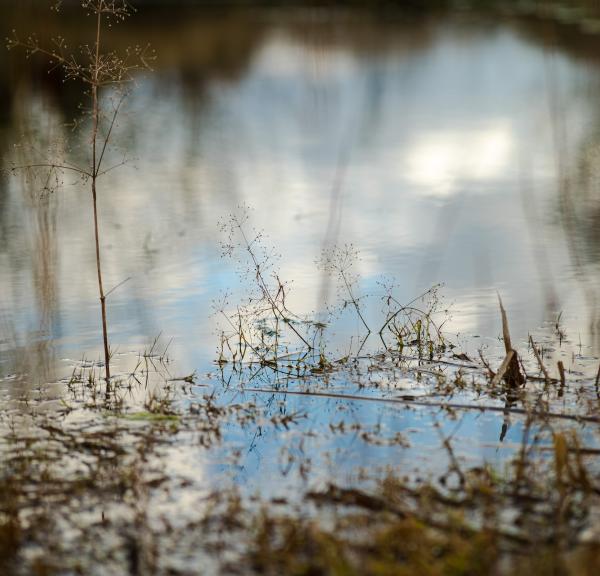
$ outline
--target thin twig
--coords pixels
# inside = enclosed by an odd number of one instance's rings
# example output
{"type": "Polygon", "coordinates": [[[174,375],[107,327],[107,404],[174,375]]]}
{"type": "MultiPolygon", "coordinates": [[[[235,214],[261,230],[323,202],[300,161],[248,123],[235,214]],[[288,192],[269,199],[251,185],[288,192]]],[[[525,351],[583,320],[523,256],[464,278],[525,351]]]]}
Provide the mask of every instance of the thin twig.
{"type": "Polygon", "coordinates": [[[546,382],[549,383],[551,379],[547,370],[544,365],[541,357],[539,353],[531,335],[530,334],[529,340],[535,356],[542,371],[544,375],[546,382]]]}
{"type": "Polygon", "coordinates": [[[559,371],[561,384],[561,388],[564,388],[566,382],[564,365],[562,361],[558,361],[557,365],[559,371]]]}
{"type": "Polygon", "coordinates": [[[120,99],[115,107],[108,131],[105,137],[100,155],[96,166],[95,167],[95,173],[98,177],[100,169],[108,143],[110,139],[113,128],[115,124],[118,113],[122,104],[124,100],[128,93],[124,91],[121,95],[120,99]]]}
{"type": "Polygon", "coordinates": [[[479,348],[478,353],[483,365],[484,365],[488,372],[490,379],[494,378],[496,374],[491,368],[489,362],[486,361],[484,357],[481,348],[480,350],[479,348]]]}
{"type": "Polygon", "coordinates": [[[15,165],[10,167],[9,170],[25,170],[33,168],[46,168],[72,171],[91,178],[92,174],[84,169],[79,168],[75,166],[71,166],[63,164],[43,163],[34,163],[36,164],[20,165],[15,165]]]}
{"type": "Polygon", "coordinates": [[[126,278],[126,279],[119,283],[107,292],[105,295],[106,298],[113,292],[130,280],[133,278],[131,277],[126,278]]]}
{"type": "Polygon", "coordinates": [[[127,159],[125,159],[120,162],[96,174],[97,178],[104,175],[126,164],[127,163],[127,159]]]}
{"type": "Polygon", "coordinates": [[[600,423],[600,417],[552,412],[537,409],[529,410],[518,408],[510,408],[488,405],[481,405],[441,402],[429,402],[403,398],[390,398],[374,397],[328,392],[321,392],[290,390],[282,390],[263,388],[246,387],[241,389],[242,392],[247,392],[271,394],[286,394],[302,396],[330,398],[344,400],[373,402],[420,406],[433,408],[467,410],[483,412],[487,411],[513,414],[538,416],[542,418],[553,418],[570,420],[582,422],[600,423]]]}

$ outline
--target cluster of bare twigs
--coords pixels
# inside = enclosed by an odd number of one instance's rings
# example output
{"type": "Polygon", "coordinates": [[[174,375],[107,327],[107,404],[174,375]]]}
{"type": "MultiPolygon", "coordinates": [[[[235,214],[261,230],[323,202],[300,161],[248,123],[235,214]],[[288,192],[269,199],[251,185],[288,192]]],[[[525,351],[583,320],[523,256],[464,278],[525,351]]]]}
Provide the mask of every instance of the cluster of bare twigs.
{"type": "Polygon", "coordinates": [[[378,333],[385,349],[392,347],[386,338],[391,338],[396,349],[402,354],[405,347],[416,347],[419,357],[426,357],[432,360],[434,356],[445,351],[447,346],[447,342],[442,329],[448,318],[449,310],[441,310],[439,292],[441,285],[437,284],[427,290],[406,304],[401,303],[393,294],[393,286],[385,286],[386,293],[383,298],[385,307],[385,320],[378,333]],[[441,313],[441,321],[436,320],[441,313]]]}
{"type": "Polygon", "coordinates": [[[339,284],[338,288],[339,306],[342,310],[350,307],[354,309],[359,320],[365,329],[367,335],[371,333],[371,329],[366,321],[362,311],[361,302],[365,296],[357,296],[356,294],[359,277],[355,270],[356,264],[360,257],[359,252],[351,243],[340,247],[336,246],[323,251],[317,266],[328,274],[334,276],[337,280],[339,284]]]}
{"type": "Polygon", "coordinates": [[[257,361],[266,365],[275,365],[284,358],[302,360],[316,348],[316,340],[324,328],[324,324],[298,314],[291,310],[287,302],[288,284],[281,279],[275,267],[277,255],[265,248],[262,232],[248,234],[248,212],[239,217],[234,215],[220,225],[227,238],[222,244],[223,255],[234,259],[238,262],[240,276],[245,280],[251,278],[249,295],[244,303],[237,305],[232,312],[229,308],[229,295],[225,295],[220,303],[215,305],[216,312],[225,323],[221,336],[219,362],[231,362],[257,361]]]}
{"type": "MultiPolygon", "coordinates": [[[[354,268],[359,256],[353,245],[333,249],[324,253],[319,266],[338,280],[337,305],[329,309],[327,321],[316,321],[291,311],[288,304],[288,285],[280,279],[276,264],[278,256],[268,249],[261,233],[248,234],[249,217],[247,209],[242,217],[233,216],[221,227],[227,238],[223,245],[225,255],[237,261],[244,287],[249,286],[251,292],[246,302],[231,307],[228,295],[216,305],[217,314],[223,320],[218,360],[226,383],[233,373],[241,373],[245,367],[258,366],[251,369],[252,386],[245,385],[246,390],[258,393],[320,396],[354,401],[398,403],[408,405],[436,406],[450,410],[486,410],[505,414],[499,441],[504,440],[510,427],[511,416],[598,422],[594,409],[587,415],[563,413],[551,404],[552,398],[570,394],[564,362],[559,359],[554,377],[536,343],[530,338],[530,355],[518,353],[510,334],[508,316],[499,296],[499,305],[505,356],[495,367],[479,349],[479,361],[457,351],[443,328],[450,314],[441,304],[438,284],[404,305],[394,294],[394,285],[384,282],[383,319],[376,330],[372,330],[365,310],[369,297],[360,293],[359,280],[354,268]],[[429,394],[443,397],[439,400],[421,399],[411,394],[392,398],[371,397],[324,390],[298,390],[278,386],[282,382],[331,373],[344,367],[346,376],[372,360],[375,365],[366,368],[372,371],[384,370],[387,364],[420,378],[424,375],[434,383],[429,394]],[[336,315],[350,311],[365,334],[356,350],[340,358],[327,350],[328,330],[335,323],[336,315]],[[454,394],[465,390],[504,401],[504,406],[481,403],[452,402],[454,394]],[[362,354],[367,338],[377,333],[383,345],[370,354],[362,354]],[[274,372],[278,385],[273,386],[269,378],[274,372]],[[267,385],[259,385],[264,370],[267,385]]],[[[598,394],[599,368],[595,387],[598,394]]]]}
{"type": "MultiPolygon", "coordinates": [[[[37,159],[23,163],[14,162],[10,168],[12,172],[23,171],[27,173],[31,183],[42,182],[42,194],[51,193],[62,184],[65,174],[74,174],[90,187],[93,205],[96,264],[101,313],[106,381],[110,382],[110,349],[108,339],[106,304],[106,294],[103,284],[97,199],[97,179],[125,163],[125,158],[105,168],[107,153],[111,145],[118,117],[136,71],[150,69],[154,54],[149,47],[135,46],[129,48],[122,54],[104,48],[104,28],[122,21],[134,11],[126,0],[84,0],[80,6],[96,20],[90,43],[82,45],[72,50],[64,37],[53,38],[48,46],[42,44],[34,33],[22,39],[15,30],[6,40],[8,49],[21,48],[28,58],[39,55],[47,60],[50,66],[50,72],[59,72],[65,81],[77,81],[81,83],[84,96],[90,104],[81,107],[82,117],[74,122],[75,128],[84,124],[91,135],[87,161],[82,164],[72,162],[64,146],[54,151],[34,150],[37,159]],[[105,89],[111,89],[111,98],[101,99],[101,92],[105,89]]],[[[53,7],[58,10],[62,2],[57,2],[53,7]]]]}
{"type": "MultiPolygon", "coordinates": [[[[309,372],[328,370],[334,362],[346,363],[351,356],[359,357],[368,339],[374,332],[367,321],[365,307],[368,296],[359,294],[359,276],[355,268],[360,255],[354,246],[335,247],[323,252],[316,268],[335,278],[338,284],[338,300],[329,310],[326,321],[293,312],[288,305],[289,283],[281,279],[277,266],[279,255],[267,247],[263,233],[254,231],[250,234],[249,209],[243,208],[241,216],[233,215],[219,225],[223,235],[222,254],[237,263],[238,273],[249,294],[244,302],[232,306],[229,293],[215,304],[215,311],[222,321],[217,363],[224,364],[230,362],[234,365],[257,362],[264,366],[292,368],[298,373],[308,368],[309,372]],[[326,350],[326,330],[334,321],[335,317],[350,309],[364,329],[357,350],[341,358],[331,357],[326,350]]],[[[392,287],[387,287],[383,298],[384,318],[377,331],[385,350],[403,351],[405,347],[411,347],[421,357],[432,359],[446,349],[446,339],[442,331],[444,320],[438,322],[435,318],[441,313],[447,315],[447,311],[441,311],[437,284],[407,304],[403,304],[394,296],[392,287]]]]}

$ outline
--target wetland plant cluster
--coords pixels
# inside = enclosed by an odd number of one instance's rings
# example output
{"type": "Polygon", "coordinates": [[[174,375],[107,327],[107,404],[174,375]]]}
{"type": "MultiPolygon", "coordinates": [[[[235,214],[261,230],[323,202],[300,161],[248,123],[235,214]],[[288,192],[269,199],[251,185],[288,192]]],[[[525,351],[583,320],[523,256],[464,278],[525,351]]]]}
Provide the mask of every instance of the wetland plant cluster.
{"type": "Polygon", "coordinates": [[[359,282],[356,266],[360,258],[359,251],[352,245],[336,246],[323,250],[320,260],[315,263],[315,273],[320,271],[337,282],[336,301],[329,308],[325,317],[321,314],[308,315],[296,312],[289,305],[290,282],[282,278],[277,266],[279,256],[265,241],[263,232],[251,228],[249,207],[243,207],[238,214],[234,214],[219,225],[223,237],[222,254],[234,262],[247,294],[243,302],[233,303],[228,292],[214,306],[216,315],[221,322],[218,364],[230,363],[237,368],[255,364],[272,367],[286,373],[292,370],[296,373],[330,369],[333,362],[340,364],[359,358],[369,340],[376,335],[384,351],[395,350],[400,354],[408,348],[421,358],[434,359],[453,346],[446,339],[442,329],[448,317],[448,310],[442,308],[438,284],[407,303],[402,303],[393,294],[394,283],[383,283],[382,316],[376,327],[371,327],[366,319],[365,302],[369,297],[358,294],[359,282]],[[351,341],[346,352],[337,358],[327,350],[328,330],[335,321],[348,310],[355,314],[362,328],[354,345],[351,341]]]}
{"type": "MultiPolygon", "coordinates": [[[[354,375],[363,384],[360,392],[345,399],[326,397],[336,379],[347,382],[353,375],[346,367],[287,380],[287,387],[252,394],[241,385],[211,377],[173,376],[168,358],[154,347],[138,358],[134,372],[115,374],[107,400],[105,380],[97,377],[97,367],[81,362],[63,382],[56,410],[44,411],[44,401],[24,395],[17,410],[6,410],[2,417],[0,493],[0,567],[3,574],[155,574],[424,574],[595,574],[600,567],[596,516],[600,502],[600,477],[596,461],[600,449],[583,441],[598,421],[582,396],[576,403],[581,412],[570,419],[552,410],[554,386],[513,391],[522,410],[501,407],[504,416],[521,425],[521,441],[512,448],[513,456],[500,465],[468,463],[460,453],[458,440],[436,423],[441,419],[461,425],[463,409],[452,404],[452,395],[465,392],[458,375],[462,367],[447,364],[436,374],[420,372],[423,362],[401,365],[378,358],[367,359],[362,374],[355,364],[354,375]],[[393,376],[412,373],[420,395],[430,406],[439,436],[438,461],[444,465],[415,475],[393,459],[376,468],[360,468],[324,478],[314,465],[318,454],[290,449],[279,473],[279,483],[298,477],[297,491],[274,495],[247,490],[227,476],[214,482],[170,468],[168,463],[184,446],[203,458],[230,469],[233,478],[244,467],[249,449],[237,448],[233,438],[244,434],[253,438],[250,451],[271,435],[295,436],[309,447],[315,438],[349,438],[374,448],[390,446],[398,457],[412,446],[409,433],[390,437],[384,426],[332,418],[327,428],[317,429],[306,413],[287,411],[273,397],[292,398],[296,389],[320,401],[358,405],[373,401],[404,402],[398,410],[421,412],[426,408],[409,397],[391,397],[364,375],[376,372],[393,376]],[[188,502],[184,511],[176,501],[188,502]]],[[[506,383],[492,392],[485,366],[470,367],[470,386],[480,385],[479,395],[489,402],[509,394],[506,383]]],[[[486,405],[473,403],[470,408],[485,413],[486,405]]]]}

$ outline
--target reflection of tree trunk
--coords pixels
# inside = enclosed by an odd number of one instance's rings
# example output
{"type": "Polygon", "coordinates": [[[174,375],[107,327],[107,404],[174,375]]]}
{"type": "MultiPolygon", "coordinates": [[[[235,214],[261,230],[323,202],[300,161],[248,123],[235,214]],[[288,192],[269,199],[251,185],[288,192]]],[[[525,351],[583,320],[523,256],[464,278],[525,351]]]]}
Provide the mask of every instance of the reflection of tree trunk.
{"type": "MultiPolygon", "coordinates": [[[[335,246],[339,240],[344,203],[344,192],[345,182],[351,155],[361,140],[367,143],[370,135],[376,129],[381,107],[381,95],[383,91],[380,75],[376,70],[374,75],[367,77],[365,86],[364,103],[360,115],[356,117],[347,126],[339,147],[335,171],[330,193],[328,220],[321,248],[326,250],[335,246]]],[[[318,302],[318,306],[322,306],[327,300],[330,288],[330,278],[327,274],[323,274],[318,302]]]]}
{"type": "Polygon", "coordinates": [[[600,325],[600,318],[597,306],[597,297],[594,285],[582,261],[579,242],[579,224],[575,208],[573,196],[574,191],[569,173],[569,163],[567,133],[567,124],[564,118],[564,107],[560,101],[559,84],[555,70],[551,60],[545,69],[547,70],[549,107],[554,144],[555,162],[558,184],[558,215],[565,233],[565,240],[569,256],[575,275],[581,286],[587,306],[589,321],[588,327],[593,340],[597,336],[600,325]]]}
{"type": "MultiPolygon", "coordinates": [[[[331,248],[337,244],[339,237],[342,217],[343,205],[343,197],[345,178],[349,160],[351,146],[349,137],[345,137],[340,145],[334,177],[330,193],[328,221],[322,245],[323,251],[331,248]]],[[[331,276],[324,272],[322,276],[317,306],[321,307],[327,302],[330,292],[331,276]]]]}
{"type": "MultiPolygon", "coordinates": [[[[12,370],[20,375],[28,375],[21,380],[22,387],[37,383],[54,381],[55,355],[52,338],[53,324],[57,303],[57,283],[56,272],[57,268],[56,207],[57,197],[49,193],[49,185],[55,174],[50,170],[43,177],[44,186],[40,195],[35,178],[30,178],[31,174],[25,172],[21,173],[20,187],[25,207],[31,264],[32,285],[38,323],[35,333],[21,337],[10,323],[6,326],[0,326],[0,331],[5,333],[10,343],[12,370]]],[[[47,142],[40,142],[36,131],[38,120],[29,108],[23,108],[24,102],[20,97],[14,111],[15,128],[31,140],[31,144],[18,147],[18,154],[22,156],[22,164],[27,165],[35,163],[34,154],[37,146],[43,147],[47,142]]],[[[55,126],[52,121],[52,128],[48,134],[49,138],[55,126]]],[[[17,387],[15,395],[20,394],[17,387]]]]}
{"type": "Polygon", "coordinates": [[[429,242],[427,257],[423,259],[420,269],[419,274],[415,275],[417,282],[415,287],[416,291],[423,289],[424,286],[434,284],[438,280],[438,274],[441,266],[446,255],[446,251],[449,245],[451,237],[458,226],[463,205],[466,200],[464,195],[452,196],[449,200],[445,202],[441,208],[437,210],[437,223],[434,228],[433,238],[429,242]]]}
{"type": "Polygon", "coordinates": [[[45,195],[39,198],[28,182],[24,180],[23,185],[31,230],[31,260],[32,280],[39,319],[39,327],[33,335],[22,340],[10,324],[0,326],[0,332],[6,334],[10,357],[11,369],[19,376],[11,389],[16,399],[25,391],[39,382],[50,382],[54,380],[55,354],[52,339],[52,322],[56,306],[57,289],[56,274],[56,211],[53,196],[45,195]]]}
{"type": "Polygon", "coordinates": [[[600,326],[600,317],[598,314],[597,297],[593,282],[589,276],[582,262],[578,239],[579,227],[574,207],[570,182],[568,176],[560,176],[559,191],[559,210],[561,223],[565,231],[565,235],[568,251],[572,265],[574,269],[576,278],[580,283],[587,304],[588,314],[588,325],[591,336],[595,339],[598,333],[600,326]]]}
{"type": "MultiPolygon", "coordinates": [[[[52,319],[56,306],[56,248],[55,244],[56,238],[56,215],[52,202],[52,198],[46,196],[37,202],[34,207],[36,220],[35,240],[33,270],[40,317],[41,330],[49,335],[52,330],[52,319]]],[[[51,348],[51,341],[47,338],[42,338],[36,342],[36,350],[34,357],[38,359],[37,371],[41,379],[46,382],[52,380],[51,376],[53,364],[53,356],[51,348]]]]}
{"type": "Polygon", "coordinates": [[[55,276],[56,258],[55,234],[56,230],[56,216],[51,197],[45,196],[31,204],[35,213],[35,243],[33,255],[34,259],[34,283],[37,294],[38,305],[40,312],[42,329],[49,330],[52,316],[56,303],[56,280],[55,276]]]}
{"type": "MultiPolygon", "coordinates": [[[[545,308],[547,318],[559,311],[560,305],[559,298],[555,287],[555,283],[549,258],[544,240],[539,233],[538,224],[540,220],[537,210],[534,195],[526,180],[522,164],[521,163],[520,178],[520,192],[525,216],[529,223],[528,230],[533,249],[533,257],[538,273],[542,287],[542,293],[544,294],[545,308]]],[[[523,158],[523,152],[519,155],[523,158]]]]}

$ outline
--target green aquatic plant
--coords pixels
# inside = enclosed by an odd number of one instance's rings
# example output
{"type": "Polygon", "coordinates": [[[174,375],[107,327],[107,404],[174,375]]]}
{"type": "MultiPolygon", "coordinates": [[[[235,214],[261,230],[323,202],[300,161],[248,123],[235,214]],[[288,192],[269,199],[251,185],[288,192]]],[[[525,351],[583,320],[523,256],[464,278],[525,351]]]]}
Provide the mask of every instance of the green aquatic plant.
{"type": "MultiPolygon", "coordinates": [[[[93,17],[94,24],[90,31],[90,42],[72,50],[66,39],[61,36],[52,39],[49,45],[43,45],[34,33],[22,39],[15,30],[7,40],[8,49],[20,48],[24,50],[27,57],[40,56],[48,62],[52,73],[57,72],[61,74],[64,81],[76,81],[82,88],[82,94],[87,103],[81,105],[82,117],[74,121],[73,129],[86,129],[89,143],[86,162],[76,163],[61,149],[49,154],[43,152],[35,160],[22,164],[15,163],[11,167],[12,172],[25,171],[31,176],[31,181],[43,181],[42,194],[52,193],[62,182],[66,174],[76,175],[89,189],[92,202],[97,282],[100,302],[105,374],[106,380],[110,381],[110,353],[106,300],[114,288],[106,292],[103,281],[100,233],[100,219],[98,211],[98,180],[104,175],[125,163],[125,158],[107,166],[108,154],[112,144],[119,114],[128,95],[134,72],[140,70],[149,70],[154,56],[148,47],[137,46],[128,48],[122,54],[112,50],[104,50],[104,37],[107,28],[122,21],[132,14],[133,9],[127,0],[82,0],[81,5],[82,10],[93,17]]],[[[52,8],[59,11],[62,1],[53,3],[52,8]]]]}

